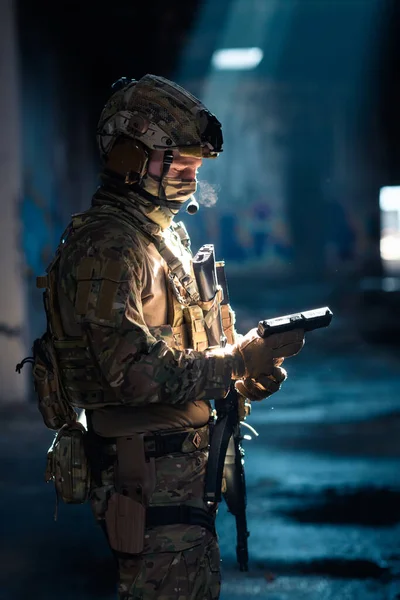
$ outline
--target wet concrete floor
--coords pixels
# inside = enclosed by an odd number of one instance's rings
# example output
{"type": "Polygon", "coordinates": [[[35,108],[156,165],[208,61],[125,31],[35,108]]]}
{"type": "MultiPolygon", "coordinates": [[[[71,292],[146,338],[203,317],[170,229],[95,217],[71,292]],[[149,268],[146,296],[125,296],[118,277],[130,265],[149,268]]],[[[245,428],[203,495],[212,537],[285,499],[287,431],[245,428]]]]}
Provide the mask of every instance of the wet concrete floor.
{"type": "MultiPolygon", "coordinates": [[[[255,404],[248,421],[261,435],[246,443],[250,572],[242,574],[236,568],[234,520],[222,503],[217,520],[221,550],[224,581],[221,600],[249,597],[277,600],[348,600],[392,600],[400,596],[400,352],[393,347],[370,345],[350,331],[346,319],[338,318],[327,336],[324,332],[312,332],[301,355],[285,362],[290,376],[280,392],[268,400],[255,404]]],[[[0,507],[2,526],[0,561],[0,600],[40,599],[81,600],[114,598],[112,562],[102,535],[93,522],[88,506],[59,506],[59,522],[53,522],[54,491],[43,483],[44,458],[53,435],[42,426],[40,417],[33,406],[0,409],[3,426],[0,445],[2,459],[0,507]]],[[[238,310],[242,331],[254,325],[251,314],[238,310]]]]}

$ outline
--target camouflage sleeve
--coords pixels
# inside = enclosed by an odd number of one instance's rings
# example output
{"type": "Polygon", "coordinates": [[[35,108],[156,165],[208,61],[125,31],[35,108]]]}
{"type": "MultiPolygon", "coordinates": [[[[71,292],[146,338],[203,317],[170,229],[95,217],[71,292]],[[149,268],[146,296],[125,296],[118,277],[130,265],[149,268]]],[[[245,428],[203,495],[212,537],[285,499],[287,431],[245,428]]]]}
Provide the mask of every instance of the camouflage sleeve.
{"type": "MultiPolygon", "coordinates": [[[[232,370],[231,357],[190,350],[180,351],[170,348],[163,340],[154,338],[144,320],[141,299],[144,250],[139,241],[134,248],[129,238],[129,248],[123,246],[122,241],[113,237],[113,242],[102,243],[93,253],[96,261],[91,263],[90,293],[81,322],[87,332],[95,359],[105,380],[113,389],[121,404],[141,406],[150,403],[162,403],[181,404],[192,400],[219,398],[225,395],[229,387],[232,370]]],[[[77,273],[86,269],[87,256],[81,256],[74,264],[77,273]]]]}

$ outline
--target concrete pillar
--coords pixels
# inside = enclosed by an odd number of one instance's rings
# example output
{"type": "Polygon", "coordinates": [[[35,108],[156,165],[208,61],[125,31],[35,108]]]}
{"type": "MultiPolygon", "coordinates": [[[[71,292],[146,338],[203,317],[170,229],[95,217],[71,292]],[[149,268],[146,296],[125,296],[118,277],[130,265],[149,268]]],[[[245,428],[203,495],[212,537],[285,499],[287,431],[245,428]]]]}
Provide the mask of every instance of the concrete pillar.
{"type": "Polygon", "coordinates": [[[19,376],[15,371],[15,366],[27,353],[24,337],[25,311],[25,297],[22,273],[23,263],[20,241],[20,229],[18,209],[20,194],[20,155],[19,142],[20,138],[19,123],[18,75],[17,54],[17,38],[15,22],[15,0],[3,0],[0,4],[0,115],[0,278],[1,285],[0,304],[0,403],[20,402],[26,398],[27,386],[27,372],[19,376]]]}

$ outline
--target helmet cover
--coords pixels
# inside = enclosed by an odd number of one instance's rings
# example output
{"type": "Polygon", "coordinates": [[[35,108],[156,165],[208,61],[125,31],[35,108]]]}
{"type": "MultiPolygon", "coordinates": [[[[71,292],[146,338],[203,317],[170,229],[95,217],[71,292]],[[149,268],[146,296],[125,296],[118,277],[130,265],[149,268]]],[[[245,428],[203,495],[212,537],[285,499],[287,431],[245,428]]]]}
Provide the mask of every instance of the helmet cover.
{"type": "Polygon", "coordinates": [[[138,80],[120,80],[123,86],[110,97],[101,114],[97,130],[97,139],[102,157],[106,159],[118,137],[122,136],[138,140],[150,149],[167,150],[178,150],[182,155],[209,158],[216,157],[222,150],[223,139],[220,122],[197,98],[175,83],[164,78],[149,74],[138,80]]]}

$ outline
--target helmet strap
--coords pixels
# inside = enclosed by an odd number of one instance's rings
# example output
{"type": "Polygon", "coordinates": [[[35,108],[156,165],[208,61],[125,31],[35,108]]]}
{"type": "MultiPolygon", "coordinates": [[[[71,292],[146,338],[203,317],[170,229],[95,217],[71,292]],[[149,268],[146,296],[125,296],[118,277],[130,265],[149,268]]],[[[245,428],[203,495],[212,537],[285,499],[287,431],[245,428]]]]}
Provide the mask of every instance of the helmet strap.
{"type": "Polygon", "coordinates": [[[171,165],[173,161],[173,154],[172,150],[167,150],[164,152],[162,173],[161,173],[159,189],[159,198],[161,201],[168,202],[164,192],[163,183],[164,179],[168,174],[171,165]]]}

